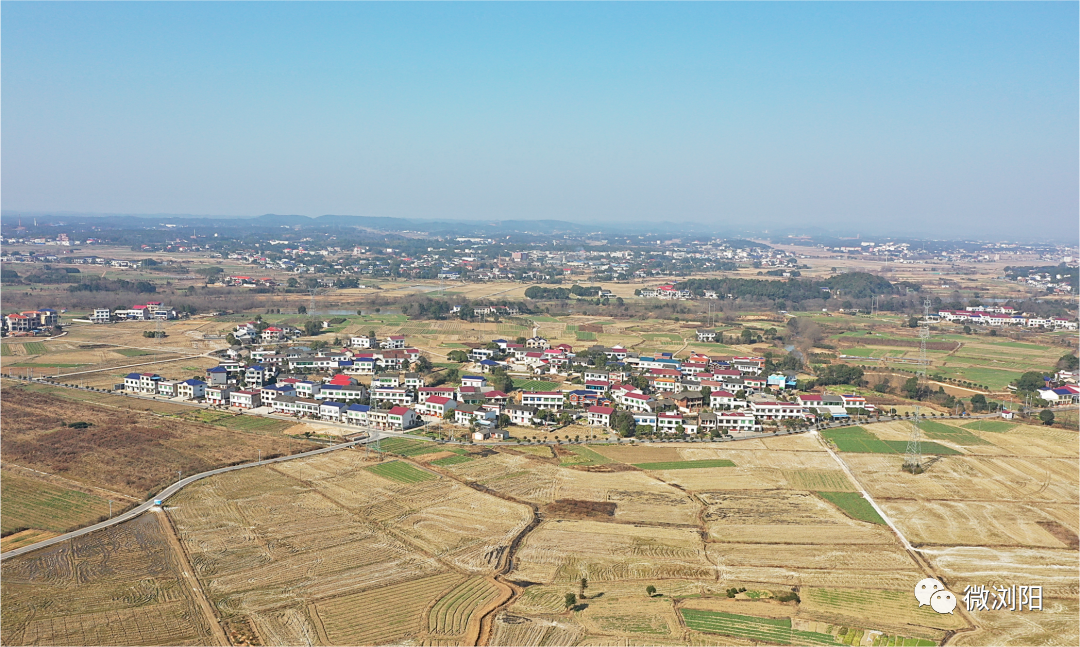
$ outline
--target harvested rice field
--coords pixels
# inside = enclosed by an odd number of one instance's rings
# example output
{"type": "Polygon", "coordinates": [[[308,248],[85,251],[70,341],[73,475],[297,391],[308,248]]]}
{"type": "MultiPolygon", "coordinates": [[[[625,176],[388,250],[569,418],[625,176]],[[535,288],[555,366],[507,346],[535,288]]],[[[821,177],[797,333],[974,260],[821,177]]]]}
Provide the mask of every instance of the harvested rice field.
{"type": "MultiPolygon", "coordinates": [[[[901,471],[899,453],[829,452],[821,437],[806,434],[711,445],[670,443],[630,445],[467,447],[398,439],[382,443],[394,457],[352,449],[220,475],[186,487],[157,516],[145,515],[110,532],[158,519],[158,534],[175,527],[175,545],[163,540],[154,564],[139,562],[148,574],[166,594],[146,607],[123,607],[95,570],[67,584],[99,606],[37,611],[30,582],[64,580],[71,567],[47,549],[3,562],[4,642],[139,644],[170,629],[189,643],[212,644],[218,635],[249,644],[336,644],[695,645],[786,644],[931,645],[946,639],[968,645],[1000,631],[1004,643],[1072,644],[1078,635],[1075,617],[1078,511],[1076,451],[1058,431],[1018,425],[993,431],[954,426],[934,430],[955,453],[941,456],[917,477],[901,471]],[[1043,583],[1047,611],[1022,615],[1023,622],[960,610],[943,616],[916,605],[913,584],[932,574],[961,590],[966,584],[1043,583]],[[91,613],[112,606],[121,622],[106,626],[91,613]],[[189,563],[196,590],[167,584],[184,573],[189,563]],[[134,633],[123,624],[136,609],[147,633],[134,633]],[[164,619],[175,607],[186,621],[173,627],[164,619]],[[30,562],[45,575],[24,575],[30,562]],[[1013,451],[1029,440],[1028,452],[1013,451]]],[[[903,423],[867,424],[864,432],[880,442],[902,439],[903,423]]]]}

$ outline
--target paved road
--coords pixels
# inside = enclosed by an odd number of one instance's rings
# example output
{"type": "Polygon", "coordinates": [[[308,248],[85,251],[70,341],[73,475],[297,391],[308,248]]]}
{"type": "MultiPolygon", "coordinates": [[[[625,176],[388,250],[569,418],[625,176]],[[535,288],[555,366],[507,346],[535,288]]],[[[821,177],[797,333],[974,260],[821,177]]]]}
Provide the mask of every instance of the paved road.
{"type": "Polygon", "coordinates": [[[382,432],[370,429],[368,438],[330,446],[302,453],[249,463],[225,467],[186,477],[170,485],[150,500],[124,513],[106,521],[4,553],[0,557],[3,560],[43,548],[130,520],[155,507],[154,500],[166,500],[189,484],[207,477],[232,471],[273,463],[309,457],[372,442],[382,437],[382,432]]]}

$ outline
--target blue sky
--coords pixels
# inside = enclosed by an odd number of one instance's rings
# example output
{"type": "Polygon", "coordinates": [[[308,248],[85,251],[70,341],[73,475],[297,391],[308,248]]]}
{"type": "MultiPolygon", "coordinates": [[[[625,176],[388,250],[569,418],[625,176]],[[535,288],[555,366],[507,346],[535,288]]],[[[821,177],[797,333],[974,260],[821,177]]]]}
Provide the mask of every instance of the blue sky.
{"type": "Polygon", "coordinates": [[[0,205],[4,210],[251,215],[266,213],[333,214],[466,219],[551,218],[579,221],[689,221],[755,227],[818,226],[831,229],[953,235],[981,230],[996,237],[1030,232],[1033,219],[1063,223],[1074,243],[1078,226],[1078,3],[426,4],[2,3],[0,205]]]}

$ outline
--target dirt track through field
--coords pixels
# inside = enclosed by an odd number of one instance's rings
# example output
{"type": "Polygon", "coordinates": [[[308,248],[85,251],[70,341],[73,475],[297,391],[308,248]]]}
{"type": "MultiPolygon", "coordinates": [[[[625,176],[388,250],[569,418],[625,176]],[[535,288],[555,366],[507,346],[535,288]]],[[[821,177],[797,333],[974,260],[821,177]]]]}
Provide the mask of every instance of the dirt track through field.
{"type": "Polygon", "coordinates": [[[227,646],[231,644],[220,624],[216,614],[195,574],[188,555],[179,539],[175,528],[165,512],[161,510],[159,521],[163,527],[163,531],[180,564],[181,574],[184,580],[192,589],[194,598],[209,625],[218,645],[227,646]]]}

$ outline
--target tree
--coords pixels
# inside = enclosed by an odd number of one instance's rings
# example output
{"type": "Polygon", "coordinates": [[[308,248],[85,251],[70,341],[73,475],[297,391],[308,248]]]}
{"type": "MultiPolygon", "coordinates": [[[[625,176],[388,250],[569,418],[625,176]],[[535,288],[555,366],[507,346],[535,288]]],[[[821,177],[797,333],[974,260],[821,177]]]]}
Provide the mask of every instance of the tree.
{"type": "Polygon", "coordinates": [[[1017,391],[1029,391],[1033,392],[1045,387],[1045,383],[1042,372],[1030,371],[1025,373],[1016,381],[1017,391]]]}
{"type": "Polygon", "coordinates": [[[579,583],[579,599],[585,599],[585,591],[588,585],[588,581],[586,577],[581,577],[579,583]]]}
{"type": "Polygon", "coordinates": [[[1039,418],[1043,423],[1044,425],[1049,426],[1053,425],[1055,418],[1055,414],[1049,409],[1044,409],[1039,413],[1039,418]]]}
{"type": "Polygon", "coordinates": [[[469,361],[469,358],[467,353],[461,350],[454,350],[449,352],[447,356],[450,361],[459,362],[463,363],[469,361]]]}
{"type": "Polygon", "coordinates": [[[304,322],[303,328],[306,336],[315,336],[321,333],[322,329],[321,323],[312,320],[308,320],[304,322]]]}
{"type": "Polygon", "coordinates": [[[297,313],[302,315],[306,315],[307,313],[307,307],[304,305],[299,305],[297,309],[297,313]]]}
{"type": "Polygon", "coordinates": [[[290,277],[287,281],[287,288],[299,288],[299,281],[294,277],[290,277]]]}
{"type": "Polygon", "coordinates": [[[496,426],[500,428],[506,428],[512,424],[512,420],[507,414],[503,413],[498,416],[497,422],[496,426]]]}
{"type": "Polygon", "coordinates": [[[655,586],[650,584],[645,588],[646,592],[649,597],[653,597],[656,593],[656,589],[657,590],[655,586]]]}
{"type": "Polygon", "coordinates": [[[1074,371],[1080,368],[1080,359],[1074,353],[1068,353],[1064,355],[1057,361],[1056,366],[1059,370],[1074,371]]]}
{"type": "Polygon", "coordinates": [[[233,333],[228,333],[226,337],[227,343],[231,346],[240,345],[233,333]]]}
{"type": "Polygon", "coordinates": [[[623,437],[632,437],[636,435],[637,429],[637,425],[632,413],[624,410],[615,411],[612,422],[612,427],[623,437]]]}
{"type": "Polygon", "coordinates": [[[564,595],[564,604],[567,610],[572,609],[576,605],[577,599],[574,593],[569,592],[564,595]]]}
{"type": "Polygon", "coordinates": [[[988,407],[987,401],[985,395],[981,394],[976,394],[971,397],[970,400],[972,407],[972,411],[977,412],[986,411],[988,407]]]}
{"type": "Polygon", "coordinates": [[[425,373],[430,372],[433,366],[429,358],[422,355],[413,363],[414,370],[418,372],[425,373]]]}
{"type": "Polygon", "coordinates": [[[754,338],[754,334],[752,330],[748,328],[743,328],[740,336],[742,344],[748,344],[752,342],[754,338]]]}

